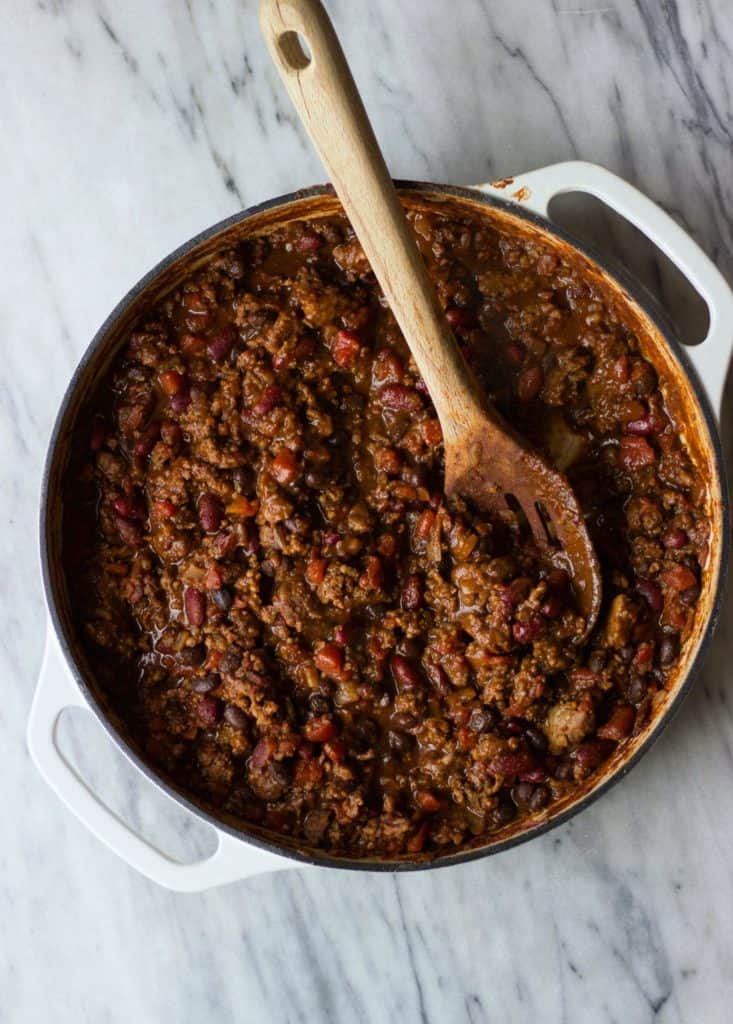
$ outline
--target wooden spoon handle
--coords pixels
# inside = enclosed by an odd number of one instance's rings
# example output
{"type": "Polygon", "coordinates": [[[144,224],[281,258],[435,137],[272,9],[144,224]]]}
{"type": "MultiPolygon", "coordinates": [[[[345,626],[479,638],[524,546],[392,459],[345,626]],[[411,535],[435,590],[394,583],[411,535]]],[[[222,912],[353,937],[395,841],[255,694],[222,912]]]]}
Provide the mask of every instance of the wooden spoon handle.
{"type": "Polygon", "coordinates": [[[260,24],[271,53],[303,123],[330,176],[333,185],[408,344],[439,415],[446,444],[461,437],[481,405],[476,382],[457,345],[435,293],[332,24],[319,0],[260,0],[260,24]]]}

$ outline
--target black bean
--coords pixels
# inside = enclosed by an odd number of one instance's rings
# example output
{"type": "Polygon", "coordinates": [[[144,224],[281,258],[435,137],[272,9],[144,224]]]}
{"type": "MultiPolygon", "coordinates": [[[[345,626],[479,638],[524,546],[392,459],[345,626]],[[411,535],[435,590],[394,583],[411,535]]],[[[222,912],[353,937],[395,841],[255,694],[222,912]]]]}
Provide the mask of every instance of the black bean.
{"type": "Polygon", "coordinates": [[[226,650],[220,660],[219,664],[219,668],[221,672],[228,674],[235,672],[239,667],[242,661],[242,651],[236,645],[232,644],[226,650]]]}
{"type": "Polygon", "coordinates": [[[225,708],[224,715],[226,722],[234,728],[240,730],[245,729],[248,723],[248,717],[244,711],[236,705],[230,704],[225,708]]]}
{"type": "Polygon", "coordinates": [[[221,681],[220,677],[215,673],[211,673],[201,678],[195,679],[191,686],[194,692],[201,694],[205,694],[210,692],[215,689],[220,685],[221,681]]]}
{"type": "Polygon", "coordinates": [[[409,712],[397,712],[392,717],[391,721],[395,728],[402,731],[408,731],[414,729],[418,724],[417,716],[409,712]]]}
{"type": "Polygon", "coordinates": [[[520,782],[512,792],[512,796],[516,804],[521,807],[528,806],[535,791],[535,786],[527,782],[520,782]]]}
{"type": "Polygon", "coordinates": [[[550,793],[547,787],[543,785],[538,785],[531,796],[529,802],[531,810],[536,811],[542,809],[548,802],[550,798],[550,793]]]}
{"type": "Polygon", "coordinates": [[[588,666],[591,672],[600,673],[603,669],[605,665],[605,654],[601,651],[593,651],[589,658],[588,666]]]}
{"type": "Polygon", "coordinates": [[[489,731],[497,725],[499,716],[496,710],[491,707],[486,706],[472,710],[469,720],[468,726],[472,731],[480,733],[489,731]]]}
{"type": "Polygon", "coordinates": [[[629,681],[628,694],[631,703],[637,705],[641,703],[646,696],[647,690],[647,683],[644,674],[635,670],[632,670],[629,681]]]}
{"type": "Polygon", "coordinates": [[[222,611],[226,613],[230,610],[233,602],[233,596],[230,590],[226,587],[221,587],[221,588],[211,591],[210,595],[215,605],[222,611]]]}
{"type": "Polygon", "coordinates": [[[660,644],[659,653],[659,662],[662,667],[667,667],[674,663],[679,655],[680,649],[680,644],[678,634],[670,634],[664,636],[660,644]]]}
{"type": "Polygon", "coordinates": [[[528,725],[524,731],[526,737],[531,746],[541,753],[544,753],[547,749],[548,745],[546,735],[539,729],[532,725],[528,725]]]}
{"type": "Polygon", "coordinates": [[[198,667],[205,661],[207,654],[207,648],[202,642],[191,647],[183,648],[178,654],[178,660],[180,664],[186,667],[198,667]]]}
{"type": "Polygon", "coordinates": [[[557,767],[554,773],[555,778],[562,781],[571,781],[574,777],[574,767],[572,763],[568,761],[564,762],[561,762],[557,767]]]}
{"type": "Polygon", "coordinates": [[[491,823],[494,828],[499,828],[507,824],[513,820],[516,815],[516,809],[513,803],[508,800],[502,800],[498,805],[491,813],[491,823]]]}
{"type": "Polygon", "coordinates": [[[331,701],[323,694],[316,692],[309,695],[309,706],[314,715],[321,716],[330,714],[332,709],[331,701]]]}
{"type": "Polygon", "coordinates": [[[411,746],[413,741],[411,736],[405,733],[391,729],[388,733],[388,743],[390,748],[394,753],[401,754],[407,751],[411,746]]]}

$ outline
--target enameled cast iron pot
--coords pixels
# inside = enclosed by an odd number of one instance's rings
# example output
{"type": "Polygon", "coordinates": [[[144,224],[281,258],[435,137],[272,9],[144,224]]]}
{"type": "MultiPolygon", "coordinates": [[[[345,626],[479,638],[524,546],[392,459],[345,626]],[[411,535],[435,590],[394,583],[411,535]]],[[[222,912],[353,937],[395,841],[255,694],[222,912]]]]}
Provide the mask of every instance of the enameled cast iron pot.
{"type": "Polygon", "coordinates": [[[626,774],[662,731],[680,705],[703,658],[719,614],[729,546],[729,521],[721,449],[716,424],[733,338],[733,294],[710,260],[664,211],[622,180],[596,165],[574,162],[551,166],[505,182],[465,189],[409,182],[401,185],[407,204],[475,210],[520,234],[539,236],[556,249],[572,249],[587,271],[625,311],[626,320],[640,329],[644,354],[676,383],[683,400],[673,411],[709,480],[712,526],[710,552],[695,626],[665,698],[646,728],[625,746],[574,796],[458,853],[393,859],[353,860],[303,848],[206,809],[162,777],[139,756],[95,685],[74,630],[61,569],[61,489],[75,418],[141,310],[156,301],[217,250],[284,221],[332,212],[337,203],[329,189],[316,188],[275,199],[236,215],[198,235],[162,261],[127,294],[97,333],[70,382],[54,425],[43,477],[40,524],[41,563],[49,619],[46,650],[29,722],[28,738],[31,755],[46,781],[86,826],[129,864],[159,884],[181,891],[197,891],[258,873],[304,864],[365,870],[403,870],[452,865],[503,850],[541,834],[579,811],[626,774]],[[178,864],[134,832],[102,803],[61,754],[57,741],[57,723],[64,708],[82,706],[96,715],[114,741],[143,774],[180,805],[215,828],[219,843],[212,857],[192,864],[178,864]],[[547,206],[554,195],[580,191],[596,196],[639,228],[676,264],[706,301],[710,316],[708,335],[699,346],[683,349],[640,285],[617,270],[610,272],[599,258],[549,223],[547,206]]]}

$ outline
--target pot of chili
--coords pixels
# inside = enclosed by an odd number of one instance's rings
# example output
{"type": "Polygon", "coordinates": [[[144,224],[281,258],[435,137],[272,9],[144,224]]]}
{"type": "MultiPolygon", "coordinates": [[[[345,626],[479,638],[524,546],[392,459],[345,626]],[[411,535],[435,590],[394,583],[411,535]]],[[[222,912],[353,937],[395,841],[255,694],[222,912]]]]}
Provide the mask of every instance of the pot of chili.
{"type": "Polygon", "coordinates": [[[28,727],[30,751],[46,780],[92,831],[141,872],[170,888],[195,891],[261,871],[298,865],[397,871],[452,865],[507,849],[569,819],[630,770],[676,712],[706,652],[719,612],[730,541],[726,489],[716,420],[733,334],[733,294],[695,243],[658,206],[609,172],[590,164],[570,162],[472,190],[407,181],[399,189],[441,301],[470,362],[504,415],[568,475],[583,508],[603,569],[604,607],[592,636],[583,642],[567,572],[543,563],[514,511],[488,522],[441,494],[441,433],[428,396],[363,254],[330,189],[314,188],[270,201],[213,226],[165,258],[126,295],[95,336],[68,386],[53,430],[44,473],[40,521],[41,562],[49,619],[47,651],[28,727]],[[73,704],[89,709],[142,774],[219,833],[217,852],[197,864],[177,864],[113,816],[63,758],[55,739],[59,714],[73,704]],[[643,288],[549,222],[548,202],[564,190],[595,194],[645,232],[687,276],[710,307],[709,335],[699,347],[683,348],[643,288]]]}

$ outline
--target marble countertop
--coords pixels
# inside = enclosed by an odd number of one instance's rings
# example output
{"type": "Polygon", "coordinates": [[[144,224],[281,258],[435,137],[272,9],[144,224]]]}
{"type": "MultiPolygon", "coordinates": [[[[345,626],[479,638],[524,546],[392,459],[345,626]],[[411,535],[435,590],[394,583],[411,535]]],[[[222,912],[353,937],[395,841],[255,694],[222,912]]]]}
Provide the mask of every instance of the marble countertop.
{"type": "MultiPolygon", "coordinates": [[[[0,849],[0,1023],[241,1021],[314,1022],[659,1022],[727,1022],[733,997],[733,737],[730,604],[705,671],[673,725],[629,777],[582,815],[529,845],[463,867],[396,878],[295,870],[261,877],[196,896],[175,895],[140,878],[86,832],[41,781],[26,752],[25,727],[43,646],[45,620],[36,560],[38,482],[49,427],[71,371],[101,321],[142,272],[197,231],[244,206],[324,178],[265,53],[257,28],[255,0],[128,0],[123,5],[101,0],[12,0],[4,5],[0,68],[4,257],[0,284],[0,335],[4,364],[0,390],[0,560],[0,740],[3,750],[4,840],[0,849]]],[[[728,0],[379,0],[329,0],[333,16],[395,176],[455,183],[483,181],[573,157],[596,161],[628,178],[668,210],[733,277],[733,25],[728,0]]],[[[209,833],[156,793],[122,760],[90,716],[78,711],[62,723],[63,744],[113,807],[174,854],[189,857],[212,843],[209,833]]],[[[635,240],[601,218],[599,244],[626,244],[628,258],[662,292],[683,322],[684,294],[635,240]]]]}

